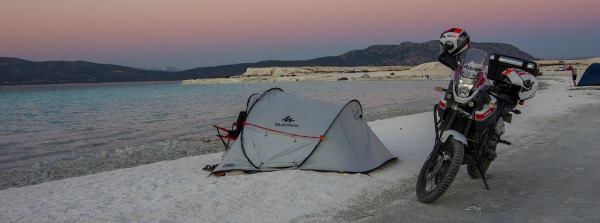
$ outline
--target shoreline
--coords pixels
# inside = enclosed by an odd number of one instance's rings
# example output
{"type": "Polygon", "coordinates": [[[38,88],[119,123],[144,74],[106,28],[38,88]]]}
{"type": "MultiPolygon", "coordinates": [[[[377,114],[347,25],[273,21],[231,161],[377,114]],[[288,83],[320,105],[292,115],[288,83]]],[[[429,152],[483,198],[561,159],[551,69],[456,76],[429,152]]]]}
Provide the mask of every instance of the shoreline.
{"type": "MultiPolygon", "coordinates": [[[[0,190],[28,186],[75,177],[90,175],[120,169],[129,168],[164,161],[175,160],[187,157],[204,155],[223,152],[224,147],[221,141],[216,137],[193,140],[169,140],[155,143],[148,145],[132,146],[128,146],[124,148],[118,148],[113,151],[104,151],[80,157],[74,158],[51,159],[41,162],[29,167],[16,168],[0,171],[0,190]]],[[[429,111],[433,105],[431,106],[419,106],[411,108],[406,108],[388,109],[381,111],[365,112],[365,119],[368,122],[421,113],[429,111]]],[[[199,168],[204,167],[199,164],[199,168]]]]}
{"type": "MultiPolygon", "coordinates": [[[[94,154],[89,154],[85,157],[51,160],[37,163],[30,167],[16,168],[0,171],[0,190],[15,187],[20,187],[32,185],[74,177],[89,175],[119,169],[129,168],[152,163],[214,153],[223,152],[224,148],[220,140],[215,137],[211,139],[205,138],[185,141],[169,140],[148,145],[129,146],[124,148],[118,148],[109,152],[105,151],[94,154]]],[[[434,64],[425,64],[411,69],[398,72],[393,78],[389,78],[390,71],[380,71],[369,73],[369,77],[361,77],[362,73],[339,73],[338,75],[357,80],[400,80],[404,78],[415,80],[423,79],[424,75],[429,75],[430,79],[439,80],[448,78],[449,70],[441,69],[434,64]]],[[[409,108],[399,108],[369,111],[365,111],[365,120],[369,122],[431,111],[433,104],[427,105],[422,104],[409,108]]],[[[567,72],[553,71],[551,66],[543,66],[539,69],[542,73],[539,90],[547,89],[547,84],[542,80],[546,78],[553,79],[553,77],[570,76],[567,72]]],[[[318,74],[316,79],[304,79],[304,81],[327,81],[322,74],[318,74]]],[[[222,83],[217,79],[202,79],[215,81],[208,84],[222,83]]],[[[315,78],[314,74],[308,74],[304,77],[315,78]]],[[[232,78],[238,82],[242,79],[232,78]]],[[[206,84],[209,82],[202,82],[198,84],[206,84]]]]}
{"type": "MultiPolygon", "coordinates": [[[[110,152],[104,151],[98,153],[90,154],[84,157],[48,160],[41,162],[29,167],[16,168],[0,171],[0,190],[4,190],[9,188],[29,186],[63,179],[88,175],[120,169],[130,168],[162,161],[176,160],[187,157],[219,153],[224,151],[224,147],[221,141],[216,137],[193,140],[170,140],[154,143],[149,145],[129,146],[122,148],[118,148],[110,152]]],[[[370,111],[365,111],[365,121],[370,122],[429,112],[433,109],[433,104],[429,105],[419,105],[409,108],[400,108],[370,111]]],[[[544,81],[540,81],[539,90],[547,89],[547,85],[544,81]]]]}
{"type": "Polygon", "coordinates": [[[280,67],[258,68],[248,68],[246,73],[240,75],[227,78],[194,79],[184,80],[180,84],[217,84],[240,83],[265,82],[282,82],[337,81],[373,80],[377,81],[386,80],[441,80],[448,79],[451,70],[436,62],[430,62],[418,66],[382,67],[280,67]]]}
{"type": "MultiPolygon", "coordinates": [[[[512,168],[493,169],[495,177],[489,182],[495,185],[509,184],[503,187],[495,186],[496,190],[507,189],[490,197],[489,191],[482,189],[481,181],[470,179],[465,173],[456,178],[451,193],[446,193],[437,205],[424,205],[415,200],[414,183],[423,161],[430,151],[434,139],[432,114],[428,112],[369,122],[369,126],[398,159],[366,174],[312,171],[285,170],[219,177],[211,176],[201,168],[206,164],[217,163],[222,159],[220,153],[189,157],[50,182],[32,186],[0,190],[2,200],[0,221],[12,222],[17,221],[38,222],[127,221],[226,222],[263,221],[286,222],[377,221],[377,217],[392,213],[393,219],[397,219],[397,210],[416,211],[413,220],[437,220],[426,214],[441,208],[450,213],[463,212],[461,216],[451,218],[458,220],[463,219],[481,220],[481,214],[504,217],[507,212],[518,210],[508,218],[521,219],[532,212],[547,214],[539,204],[539,197],[558,190],[560,196],[551,196],[549,205],[560,204],[559,209],[568,211],[551,215],[565,218],[585,216],[597,218],[597,213],[587,212],[584,206],[595,199],[580,193],[582,185],[563,187],[569,184],[542,184],[540,189],[539,182],[556,176],[556,172],[547,172],[550,164],[561,176],[579,177],[592,170],[593,156],[585,157],[586,166],[577,165],[559,156],[552,159],[539,159],[538,153],[558,150],[567,155],[569,150],[580,151],[571,141],[567,151],[562,143],[560,127],[551,121],[568,115],[581,121],[580,117],[597,112],[600,87],[571,87],[570,76],[541,77],[547,88],[518,108],[524,112],[510,126],[504,138],[513,142],[514,146],[501,146],[498,164],[506,163],[512,168]],[[564,161],[555,167],[554,161],[542,166],[526,162],[518,169],[511,162],[535,159],[538,164],[558,159],[564,161]],[[536,170],[548,173],[541,176],[534,174],[535,180],[530,181],[530,172],[536,170]],[[524,160],[521,153],[530,151],[536,156],[524,160]],[[478,212],[464,211],[475,203],[478,212]],[[545,144],[546,137],[553,137],[554,143],[545,144]],[[515,190],[515,183],[524,186],[515,190]],[[492,202],[479,202],[489,198],[492,202]],[[523,167],[533,169],[523,172],[523,167]]],[[[592,122],[573,134],[575,142],[584,139],[591,144],[585,148],[596,148],[598,143],[586,134],[594,132],[594,126],[599,120],[595,117],[592,122]]],[[[583,188],[594,186],[588,182],[583,188]]]]}

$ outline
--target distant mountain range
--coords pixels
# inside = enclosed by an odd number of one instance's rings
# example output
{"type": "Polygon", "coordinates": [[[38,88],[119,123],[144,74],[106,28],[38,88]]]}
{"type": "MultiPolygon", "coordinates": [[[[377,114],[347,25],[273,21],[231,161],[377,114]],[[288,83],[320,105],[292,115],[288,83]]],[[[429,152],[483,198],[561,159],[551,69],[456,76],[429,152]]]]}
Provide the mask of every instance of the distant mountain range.
{"type": "MultiPolygon", "coordinates": [[[[404,42],[398,45],[375,45],[359,50],[352,50],[337,56],[329,56],[306,60],[283,61],[279,60],[270,60],[253,63],[245,63],[208,67],[202,67],[177,72],[171,71],[147,70],[115,65],[94,63],[82,61],[58,61],[36,62],[16,58],[0,57],[0,85],[39,84],[76,83],[120,82],[143,81],[167,81],[205,78],[226,77],[243,74],[249,66],[254,68],[267,67],[293,67],[316,66],[342,66],[346,67],[361,66],[413,66],[428,62],[436,61],[440,50],[438,40],[421,43],[404,42]]],[[[488,52],[494,52],[529,60],[535,60],[536,58],[525,52],[509,44],[499,43],[473,43],[472,46],[488,52]]]]}

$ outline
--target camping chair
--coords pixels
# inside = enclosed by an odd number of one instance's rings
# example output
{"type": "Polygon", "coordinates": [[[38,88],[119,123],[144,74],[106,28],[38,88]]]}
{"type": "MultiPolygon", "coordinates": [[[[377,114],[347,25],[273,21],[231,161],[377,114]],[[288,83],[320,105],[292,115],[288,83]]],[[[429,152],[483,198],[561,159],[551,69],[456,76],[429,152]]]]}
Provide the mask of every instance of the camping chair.
{"type": "MultiPolygon", "coordinates": [[[[231,141],[235,141],[241,132],[243,128],[247,115],[247,111],[241,111],[238,116],[237,121],[233,123],[231,129],[227,129],[223,127],[220,127],[216,125],[212,125],[217,129],[217,135],[221,140],[225,148],[225,151],[229,151],[230,147],[229,145],[231,141]],[[222,134],[222,133],[226,133],[227,134],[222,134]]],[[[219,165],[217,164],[213,164],[215,165],[207,165],[202,169],[209,171],[213,174],[213,170],[219,165]]],[[[219,175],[220,176],[224,175],[224,172],[219,175]]]]}
{"type": "Polygon", "coordinates": [[[243,128],[247,115],[247,111],[241,111],[237,117],[237,121],[233,123],[231,128],[230,130],[216,125],[212,125],[217,129],[217,135],[221,140],[224,146],[226,151],[230,149],[229,144],[232,140],[235,141],[241,132],[243,128]],[[222,134],[222,133],[226,133],[227,134],[222,134]]]}

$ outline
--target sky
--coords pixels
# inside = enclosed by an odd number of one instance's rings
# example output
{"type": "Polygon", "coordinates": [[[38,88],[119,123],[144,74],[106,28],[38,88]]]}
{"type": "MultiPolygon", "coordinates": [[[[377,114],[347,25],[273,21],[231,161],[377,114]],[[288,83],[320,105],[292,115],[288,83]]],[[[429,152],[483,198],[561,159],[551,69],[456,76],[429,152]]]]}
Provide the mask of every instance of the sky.
{"type": "Polygon", "coordinates": [[[600,0],[572,0],[565,2],[542,0],[504,0],[500,1],[458,0],[447,2],[436,0],[265,0],[98,0],[2,0],[0,11],[0,57],[13,57],[35,61],[85,61],[143,68],[160,68],[171,66],[183,69],[267,60],[299,60],[338,55],[351,50],[361,49],[378,44],[397,44],[407,41],[419,43],[437,39],[444,30],[453,27],[463,28],[469,33],[473,42],[498,42],[511,44],[539,58],[567,58],[600,56],[600,0]]]}

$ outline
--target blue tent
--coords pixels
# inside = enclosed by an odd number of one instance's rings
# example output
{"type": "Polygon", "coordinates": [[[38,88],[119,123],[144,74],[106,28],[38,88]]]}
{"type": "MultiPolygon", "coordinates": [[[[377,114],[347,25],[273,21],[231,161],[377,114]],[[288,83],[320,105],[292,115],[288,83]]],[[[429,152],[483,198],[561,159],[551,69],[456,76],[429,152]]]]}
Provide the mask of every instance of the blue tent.
{"type": "Polygon", "coordinates": [[[593,63],[586,69],[579,82],[576,86],[586,86],[595,85],[599,86],[600,84],[600,64],[598,63],[593,63]]]}

